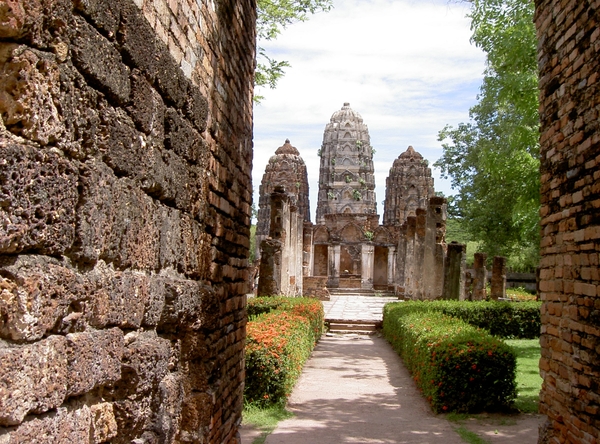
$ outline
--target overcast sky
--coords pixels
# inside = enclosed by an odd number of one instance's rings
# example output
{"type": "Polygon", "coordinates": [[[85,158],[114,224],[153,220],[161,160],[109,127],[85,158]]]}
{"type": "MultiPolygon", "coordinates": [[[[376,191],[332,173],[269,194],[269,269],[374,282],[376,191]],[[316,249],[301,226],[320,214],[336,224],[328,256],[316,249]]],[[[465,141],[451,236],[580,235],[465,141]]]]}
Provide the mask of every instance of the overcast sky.
{"type": "MultiPolygon", "coordinates": [[[[268,160],[287,137],[298,150],[308,167],[310,192],[311,218],[313,222],[317,204],[319,158],[317,152],[321,145],[325,126],[333,114],[346,102],[361,115],[369,129],[371,144],[376,151],[374,158],[377,201],[377,210],[381,220],[385,195],[385,181],[394,160],[411,145],[432,163],[442,155],[441,143],[437,141],[438,132],[447,124],[455,125],[469,120],[468,111],[476,102],[485,66],[485,55],[470,42],[470,23],[466,16],[469,4],[438,0],[334,0],[334,7],[330,12],[314,15],[306,22],[290,25],[275,41],[258,43],[275,59],[289,61],[291,66],[273,91],[264,87],[255,91],[266,98],[254,108],[254,158],[253,167],[254,201],[258,205],[258,188],[268,160]]],[[[439,179],[439,171],[433,170],[436,191],[453,194],[448,180],[439,179]]]]}

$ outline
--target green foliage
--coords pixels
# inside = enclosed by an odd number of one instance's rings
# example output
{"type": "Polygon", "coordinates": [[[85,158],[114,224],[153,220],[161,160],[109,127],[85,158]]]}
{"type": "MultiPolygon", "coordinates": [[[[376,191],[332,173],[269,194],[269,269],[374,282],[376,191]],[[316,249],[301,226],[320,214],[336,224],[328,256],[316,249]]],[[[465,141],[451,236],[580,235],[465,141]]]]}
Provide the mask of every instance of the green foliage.
{"type": "Polygon", "coordinates": [[[521,303],[490,301],[436,301],[428,303],[428,309],[438,311],[446,315],[461,319],[473,326],[485,329],[493,335],[505,338],[539,338],[541,329],[541,320],[540,316],[541,302],[519,302],[521,303]]]}
{"type": "Polygon", "coordinates": [[[474,327],[459,319],[450,317],[430,308],[426,302],[404,302],[385,305],[384,309],[383,334],[401,356],[417,385],[436,412],[473,412],[510,407],[516,397],[515,376],[516,359],[513,350],[499,339],[480,329],[474,327]]]}
{"type": "Polygon", "coordinates": [[[449,202],[449,215],[461,217],[474,240],[482,240],[482,250],[491,257],[498,255],[515,258],[508,266],[521,270],[535,268],[538,260],[539,230],[539,130],[537,70],[536,49],[537,45],[533,21],[534,5],[533,0],[477,0],[472,2],[472,41],[487,53],[487,64],[478,104],[470,109],[471,123],[460,123],[457,128],[446,126],[439,134],[439,140],[443,142],[443,155],[434,165],[442,170],[442,176],[451,178],[453,187],[459,191],[456,197],[449,202]]]}
{"type": "MultiPolygon", "coordinates": [[[[314,14],[320,11],[329,11],[332,7],[332,0],[257,0],[257,41],[273,40],[289,25],[295,22],[307,20],[310,14],[314,14]]],[[[287,61],[278,61],[269,57],[261,46],[257,44],[257,65],[255,73],[255,86],[268,86],[273,89],[279,80],[285,73],[284,69],[291,66],[287,61]]],[[[255,101],[260,102],[264,97],[255,94],[255,101]]]]}
{"type": "Polygon", "coordinates": [[[284,404],[300,374],[303,366],[323,331],[323,308],[321,302],[315,299],[305,298],[264,297],[250,299],[248,306],[250,320],[247,325],[246,352],[246,376],[244,398],[246,403],[262,407],[274,404],[284,404]]]}
{"type": "Polygon", "coordinates": [[[261,436],[255,439],[251,444],[262,444],[265,442],[266,438],[276,427],[280,421],[293,417],[293,413],[289,412],[281,404],[277,404],[261,407],[254,404],[245,404],[242,415],[243,419],[243,424],[249,424],[261,431],[261,436]]]}
{"type": "Polygon", "coordinates": [[[353,190],[352,195],[354,200],[360,201],[362,199],[362,195],[360,191],[358,190],[353,190]]]}
{"type": "Polygon", "coordinates": [[[541,389],[542,381],[539,371],[539,361],[541,354],[540,348],[540,343],[538,339],[515,339],[506,341],[515,351],[517,355],[517,379],[516,377],[518,395],[514,406],[523,413],[537,413],[539,409],[539,394],[541,389]]]}
{"type": "Polygon", "coordinates": [[[458,435],[468,444],[489,444],[489,442],[475,433],[467,429],[465,426],[462,425],[454,429],[458,435]]]}

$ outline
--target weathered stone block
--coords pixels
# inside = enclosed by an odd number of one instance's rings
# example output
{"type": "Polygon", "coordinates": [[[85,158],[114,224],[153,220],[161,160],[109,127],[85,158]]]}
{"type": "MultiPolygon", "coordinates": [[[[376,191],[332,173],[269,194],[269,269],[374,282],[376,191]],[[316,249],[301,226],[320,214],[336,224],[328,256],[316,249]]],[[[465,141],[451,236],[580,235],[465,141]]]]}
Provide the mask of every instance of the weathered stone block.
{"type": "Polygon", "coordinates": [[[85,261],[94,262],[102,259],[121,268],[131,267],[143,270],[154,270],[158,268],[158,246],[156,240],[160,237],[156,221],[156,212],[157,208],[152,199],[141,191],[128,179],[117,179],[109,168],[101,163],[94,162],[86,164],[86,169],[81,179],[83,205],[78,208],[77,247],[74,254],[85,261]]]}
{"type": "Polygon", "coordinates": [[[173,108],[169,108],[166,113],[165,126],[165,147],[172,150],[179,155],[192,162],[196,163],[200,163],[202,159],[206,157],[207,151],[203,140],[198,132],[173,108]]]}
{"type": "Polygon", "coordinates": [[[75,66],[96,86],[119,104],[127,103],[130,95],[129,68],[123,64],[120,54],[113,45],[86,22],[81,19],[76,19],[77,32],[72,42],[71,52],[75,66]]]}
{"type": "Polygon", "coordinates": [[[59,66],[60,71],[61,105],[60,113],[65,129],[64,136],[56,144],[62,151],[76,159],[84,160],[88,156],[95,156],[97,152],[98,132],[101,122],[99,116],[108,105],[103,95],[88,85],[82,74],[75,68],[71,62],[67,61],[59,66]]]}
{"type": "Polygon", "coordinates": [[[11,254],[27,252],[34,252],[51,255],[62,254],[70,247],[74,239],[75,213],[78,198],[77,183],[77,169],[58,152],[33,148],[29,146],[15,143],[5,138],[0,138],[0,220],[0,253],[11,254]]]}
{"type": "Polygon", "coordinates": [[[202,132],[206,129],[208,113],[208,104],[206,98],[201,93],[197,86],[190,84],[189,88],[188,97],[185,110],[187,115],[198,131],[202,132]]]}
{"type": "MultiPolygon", "coordinates": [[[[87,295],[84,279],[58,260],[42,256],[31,256],[23,255],[18,257],[10,256],[0,257],[0,321],[0,337],[20,341],[31,341],[38,340],[54,329],[58,322],[69,315],[71,303],[85,299],[87,295]]],[[[68,319],[60,324],[69,324],[68,319]]]]}
{"type": "Polygon", "coordinates": [[[201,205],[201,172],[199,167],[190,165],[180,156],[172,151],[165,151],[161,145],[145,138],[139,134],[130,118],[121,110],[108,110],[103,116],[105,123],[102,127],[101,133],[103,138],[98,143],[100,149],[104,154],[103,160],[120,176],[126,176],[138,182],[143,190],[148,194],[170,205],[197,216],[201,205]]]}
{"type": "Polygon", "coordinates": [[[122,4],[121,17],[121,27],[118,34],[118,40],[122,47],[123,55],[126,61],[134,67],[139,69],[146,74],[153,84],[156,80],[158,65],[156,57],[158,52],[157,47],[158,42],[154,31],[138,7],[132,3],[122,4]]]}
{"type": "Polygon", "coordinates": [[[128,109],[132,118],[140,130],[149,135],[151,134],[159,138],[164,137],[165,106],[159,94],[148,82],[143,74],[138,70],[134,70],[131,77],[132,87],[132,96],[131,105],[128,109]]]}
{"type": "Polygon", "coordinates": [[[107,0],[74,0],[74,9],[83,13],[84,16],[89,17],[94,25],[106,33],[107,37],[112,38],[116,37],[117,32],[120,20],[120,11],[122,2],[119,2],[107,0]]]}
{"type": "Polygon", "coordinates": [[[111,440],[111,444],[159,444],[155,438],[153,433],[148,431],[152,426],[152,399],[150,395],[139,399],[124,398],[113,403],[113,408],[118,431],[116,436],[111,440]]]}
{"type": "Polygon", "coordinates": [[[123,354],[121,380],[115,383],[113,387],[106,391],[107,396],[112,396],[116,400],[113,404],[119,432],[114,442],[121,443],[129,443],[133,438],[142,436],[143,430],[151,430],[152,426],[153,412],[152,406],[158,389],[159,384],[168,373],[169,360],[171,352],[170,347],[170,342],[157,336],[155,332],[131,332],[125,338],[126,348],[123,354]]]}
{"type": "Polygon", "coordinates": [[[98,404],[92,405],[90,409],[92,425],[93,441],[94,444],[99,444],[108,441],[108,440],[117,436],[118,430],[113,408],[113,404],[106,402],[98,404]]]}
{"type": "Polygon", "coordinates": [[[100,328],[108,326],[119,326],[125,328],[139,328],[144,318],[144,312],[149,296],[149,279],[145,274],[129,271],[121,272],[114,269],[100,260],[87,277],[92,285],[96,290],[89,296],[89,323],[95,327],[100,328]]]}
{"type": "Polygon", "coordinates": [[[6,0],[0,12],[0,37],[5,38],[20,38],[27,34],[28,30],[35,22],[40,20],[43,13],[40,1],[6,0]]]}
{"type": "Polygon", "coordinates": [[[67,396],[75,396],[83,394],[97,387],[116,382],[121,376],[121,360],[124,350],[123,333],[118,327],[109,330],[93,332],[84,332],[67,335],[68,379],[68,387],[67,396]]]}
{"type": "Polygon", "coordinates": [[[9,444],[19,444],[32,443],[39,444],[72,443],[88,443],[90,438],[91,424],[91,414],[89,406],[84,406],[80,408],[70,407],[60,407],[54,412],[35,418],[24,423],[15,430],[9,433],[9,444]]]}
{"type": "MultiPolygon", "coordinates": [[[[188,93],[191,86],[191,82],[187,79],[167,47],[159,40],[156,44],[156,51],[155,55],[157,60],[156,85],[166,102],[180,109],[185,109],[189,99],[188,93]]],[[[195,114],[195,107],[190,106],[189,110],[193,117],[197,117],[195,114]]]]}
{"type": "Polygon", "coordinates": [[[164,306],[158,326],[161,331],[173,331],[181,329],[197,329],[201,327],[208,327],[213,326],[214,309],[211,305],[211,299],[216,298],[210,288],[196,281],[166,276],[159,276],[155,278],[160,284],[164,290],[164,306]]]}
{"type": "Polygon", "coordinates": [[[119,383],[121,390],[125,389],[127,393],[134,395],[145,395],[154,393],[160,382],[168,373],[168,369],[169,359],[171,355],[170,345],[170,341],[159,337],[155,332],[150,331],[141,333],[136,332],[128,334],[125,338],[125,348],[122,361],[122,377],[119,383]]]}
{"type": "Polygon", "coordinates": [[[60,91],[59,77],[60,73],[54,55],[12,44],[0,44],[0,113],[6,127],[16,134],[44,145],[58,141],[65,132],[65,128],[58,110],[60,91]]]}
{"type": "Polygon", "coordinates": [[[165,303],[165,293],[164,282],[162,278],[154,277],[150,279],[148,290],[148,297],[144,309],[143,326],[148,327],[155,327],[159,322],[165,303]]]}
{"type": "Polygon", "coordinates": [[[181,374],[176,374],[170,373],[160,382],[158,390],[158,406],[154,422],[154,430],[157,434],[159,438],[159,442],[167,444],[176,442],[176,438],[180,431],[182,404],[184,395],[183,382],[183,378],[181,374]]]}
{"type": "Polygon", "coordinates": [[[0,381],[0,426],[7,426],[20,424],[28,413],[42,413],[55,408],[61,405],[67,393],[67,350],[66,339],[61,336],[52,336],[44,340],[30,345],[13,347],[3,346],[0,350],[0,373],[2,377],[0,381]]]}
{"type": "Polygon", "coordinates": [[[202,271],[207,269],[210,261],[210,245],[204,241],[204,232],[199,223],[180,211],[166,207],[161,210],[160,241],[160,260],[161,268],[166,269],[171,268],[189,277],[196,278],[202,278],[202,271]]]}

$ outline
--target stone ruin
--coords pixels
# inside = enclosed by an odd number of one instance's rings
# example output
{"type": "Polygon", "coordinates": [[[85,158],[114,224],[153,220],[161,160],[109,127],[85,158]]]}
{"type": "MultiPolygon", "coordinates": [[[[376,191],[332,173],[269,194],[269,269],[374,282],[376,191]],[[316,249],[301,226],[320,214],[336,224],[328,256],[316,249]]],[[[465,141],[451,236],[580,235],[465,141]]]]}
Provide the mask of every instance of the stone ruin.
{"type": "MultiPolygon", "coordinates": [[[[252,91],[256,14],[254,2],[225,0],[215,2],[184,0],[0,0],[0,221],[0,442],[73,443],[234,442],[241,415],[251,193],[252,133],[252,91]]],[[[549,417],[539,436],[539,443],[596,443],[600,432],[600,318],[600,221],[599,50],[599,1],[535,0],[540,80],[542,233],[539,289],[542,306],[541,412],[549,417]]],[[[321,239],[321,258],[330,230],[304,230],[304,246],[321,239]]],[[[313,255],[302,249],[303,275],[314,269],[313,255]]],[[[372,234],[385,241],[386,222],[372,234]]],[[[343,245],[335,230],[331,245],[343,245]]],[[[456,247],[448,243],[448,257],[456,247]]]]}
{"type": "Polygon", "coordinates": [[[244,373],[245,304],[251,199],[252,108],[255,32],[255,3],[249,0],[221,2],[120,0],[0,0],[0,443],[204,443],[235,442],[241,416],[244,373]]]}
{"type": "MultiPolygon", "coordinates": [[[[257,294],[263,296],[284,294],[289,296],[308,295],[327,298],[330,293],[342,290],[367,293],[378,291],[396,295],[400,298],[480,300],[486,299],[487,272],[485,255],[476,253],[473,276],[466,269],[466,246],[445,243],[446,200],[436,195],[428,163],[411,145],[393,161],[386,183],[383,224],[379,225],[376,207],[373,155],[368,129],[361,116],[345,102],[342,109],[334,113],[325,128],[322,145],[319,151],[320,165],[316,224],[310,223],[307,168],[299,152],[287,139],[269,160],[260,187],[256,237],[259,248],[259,276],[257,294]]],[[[506,275],[504,258],[494,258],[492,299],[505,297],[506,275]]]]}
{"type": "Polygon", "coordinates": [[[309,215],[307,170],[297,149],[286,142],[269,161],[261,184],[257,228],[257,244],[261,247],[258,295],[287,294],[315,295],[323,290],[349,289],[366,292],[380,291],[416,299],[434,299],[442,296],[444,279],[446,202],[444,198],[435,196],[431,171],[423,157],[410,147],[394,161],[387,183],[383,225],[379,224],[376,206],[373,154],[368,129],[361,116],[346,103],[334,113],[325,128],[320,155],[319,188],[315,225],[310,222],[309,215]]]}

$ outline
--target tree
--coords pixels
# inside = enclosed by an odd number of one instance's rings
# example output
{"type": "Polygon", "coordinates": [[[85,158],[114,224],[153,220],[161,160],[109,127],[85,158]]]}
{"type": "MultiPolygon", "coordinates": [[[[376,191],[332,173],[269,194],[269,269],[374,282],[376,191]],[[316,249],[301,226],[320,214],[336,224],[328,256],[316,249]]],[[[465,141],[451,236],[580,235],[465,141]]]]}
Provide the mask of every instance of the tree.
{"type": "Polygon", "coordinates": [[[475,240],[482,241],[482,249],[490,255],[506,255],[511,265],[518,268],[533,268],[537,262],[539,246],[539,129],[536,49],[537,45],[533,20],[534,4],[532,0],[474,0],[470,15],[471,21],[472,41],[487,54],[486,67],[477,105],[470,109],[471,122],[459,124],[457,128],[446,126],[439,134],[439,140],[443,142],[443,156],[434,164],[442,170],[442,177],[451,177],[452,187],[459,192],[453,201],[453,212],[459,217],[475,240]]]}
{"type": "MultiPolygon", "coordinates": [[[[257,42],[273,40],[289,25],[295,22],[308,20],[309,15],[322,11],[329,11],[332,6],[332,0],[257,0],[257,42]]],[[[284,69],[291,66],[287,61],[278,61],[269,57],[261,46],[257,43],[257,64],[255,72],[255,86],[268,86],[273,89],[284,74],[284,69]]],[[[255,100],[260,101],[263,97],[255,94],[255,100]]]]}

